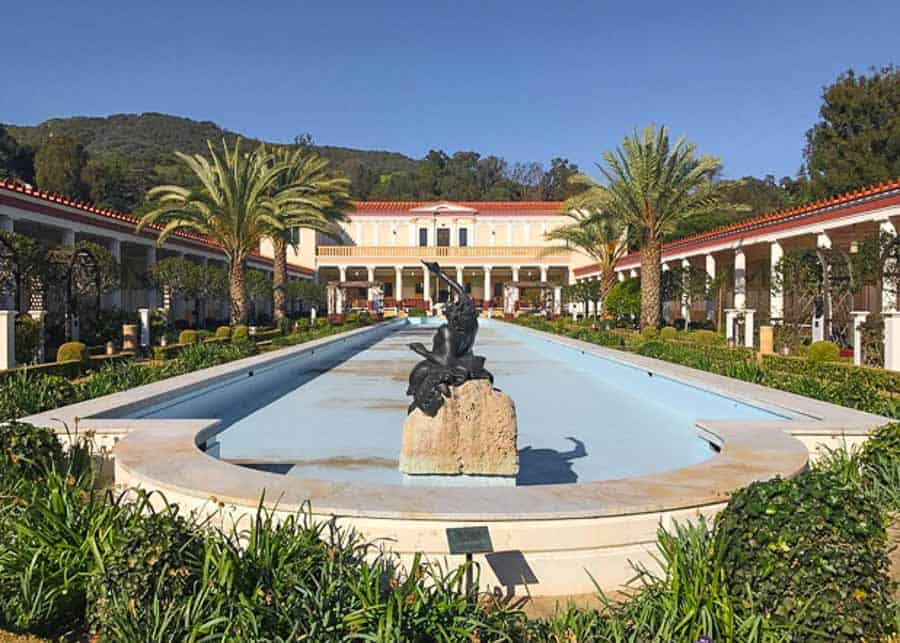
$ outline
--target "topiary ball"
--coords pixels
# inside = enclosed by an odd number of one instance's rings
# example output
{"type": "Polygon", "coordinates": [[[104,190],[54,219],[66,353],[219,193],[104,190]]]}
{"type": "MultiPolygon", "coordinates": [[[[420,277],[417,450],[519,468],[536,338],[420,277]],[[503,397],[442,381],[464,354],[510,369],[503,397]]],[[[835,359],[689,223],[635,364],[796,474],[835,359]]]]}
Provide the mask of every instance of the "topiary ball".
{"type": "Polygon", "coordinates": [[[178,343],[184,345],[198,343],[200,340],[200,334],[195,330],[184,330],[179,334],[178,343]]]}
{"type": "Polygon", "coordinates": [[[222,339],[230,339],[232,330],[229,326],[221,326],[216,329],[215,333],[215,337],[222,339]]]}
{"type": "Polygon", "coordinates": [[[717,333],[711,330],[697,330],[690,333],[691,340],[697,344],[704,345],[714,345],[722,343],[722,337],[717,333]]]}
{"type": "Polygon", "coordinates": [[[86,345],[80,342],[66,342],[57,349],[56,362],[65,362],[76,361],[84,363],[88,361],[89,357],[86,345]]]}
{"type": "Polygon", "coordinates": [[[804,633],[803,641],[839,641],[878,640],[888,632],[892,618],[891,601],[892,584],[888,573],[887,538],[881,508],[856,485],[830,472],[812,471],[791,480],[776,479],[755,483],[736,492],[715,521],[725,580],[738,605],[743,603],[769,615],[774,622],[804,633]]]}
{"type": "Polygon", "coordinates": [[[232,332],[231,337],[232,341],[245,341],[249,339],[249,328],[245,325],[241,324],[235,326],[232,332]]]}
{"type": "Polygon", "coordinates": [[[668,326],[661,329],[659,333],[660,340],[669,341],[677,338],[678,333],[677,329],[673,327],[668,326]]]}
{"type": "Polygon", "coordinates": [[[641,329],[640,333],[642,337],[646,340],[651,340],[656,338],[659,334],[658,328],[651,326],[646,326],[641,329]]]}
{"type": "Polygon", "coordinates": [[[830,341],[815,341],[808,348],[806,357],[809,361],[818,362],[825,362],[838,361],[840,358],[840,348],[834,343],[830,341]]]}

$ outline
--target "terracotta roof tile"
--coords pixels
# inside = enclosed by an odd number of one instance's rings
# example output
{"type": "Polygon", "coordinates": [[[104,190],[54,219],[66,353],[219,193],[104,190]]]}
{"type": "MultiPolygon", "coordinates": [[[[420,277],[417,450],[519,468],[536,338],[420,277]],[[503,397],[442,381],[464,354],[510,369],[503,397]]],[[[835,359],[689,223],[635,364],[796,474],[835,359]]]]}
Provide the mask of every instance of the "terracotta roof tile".
{"type": "Polygon", "coordinates": [[[524,214],[559,214],[562,210],[563,201],[454,201],[434,200],[436,201],[360,201],[354,203],[354,214],[380,214],[390,212],[400,214],[407,214],[411,210],[437,205],[445,203],[475,210],[480,214],[492,215],[496,213],[505,215],[524,214]]]}

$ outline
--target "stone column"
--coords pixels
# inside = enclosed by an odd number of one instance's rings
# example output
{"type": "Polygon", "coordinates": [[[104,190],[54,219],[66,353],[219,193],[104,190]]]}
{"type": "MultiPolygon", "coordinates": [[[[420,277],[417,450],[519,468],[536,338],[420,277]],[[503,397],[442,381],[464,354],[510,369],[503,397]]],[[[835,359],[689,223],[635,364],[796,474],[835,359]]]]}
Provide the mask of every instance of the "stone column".
{"type": "Polygon", "coordinates": [[[402,294],[403,282],[402,280],[403,276],[402,272],[403,268],[402,266],[395,268],[395,274],[394,295],[395,301],[396,299],[398,310],[402,305],[402,294]]]}
{"type": "MultiPolygon", "coordinates": [[[[2,302],[0,302],[0,308],[5,309],[12,309],[15,305],[15,299],[16,295],[15,288],[15,284],[10,284],[12,292],[2,297],[2,302]]],[[[12,233],[14,232],[14,223],[13,219],[3,214],[0,218],[0,228],[3,232],[12,233]]]]}
{"type": "Polygon", "coordinates": [[[730,345],[733,345],[735,341],[735,322],[738,312],[736,309],[731,308],[725,309],[726,339],[730,345]]]}
{"type": "Polygon", "coordinates": [[[629,277],[633,279],[635,279],[639,277],[639,272],[636,268],[632,268],[629,272],[629,277]]]}
{"type": "Polygon", "coordinates": [[[755,309],[744,309],[744,346],[750,348],[754,348],[754,327],[755,309]]]}
{"type": "Polygon", "coordinates": [[[423,298],[426,304],[430,304],[432,300],[431,299],[431,292],[430,273],[428,269],[423,266],[423,298]]]}
{"type": "Polygon", "coordinates": [[[746,308],[746,257],[743,249],[739,248],[735,250],[734,261],[734,308],[740,310],[746,308]]]}
{"type": "MultiPolygon", "coordinates": [[[[887,283],[883,284],[882,295],[882,311],[892,311],[897,309],[897,284],[887,283]]],[[[897,233],[894,226],[890,220],[880,221],[880,233],[887,234],[895,237],[897,233]]],[[[885,266],[885,273],[894,273],[893,260],[889,260],[885,266]]]]}
{"type": "Polygon", "coordinates": [[[851,315],[853,320],[853,338],[854,364],[858,366],[862,365],[863,356],[862,335],[862,326],[865,322],[869,314],[869,311],[851,311],[851,315]]]}
{"type": "Polygon", "coordinates": [[[624,282],[626,279],[626,275],[624,271],[619,271],[617,272],[616,273],[618,282],[624,282]]]}
{"type": "Polygon", "coordinates": [[[548,267],[544,265],[540,265],[542,266],[539,266],[540,274],[540,281],[543,282],[547,282],[548,280],[548,267]]]}
{"type": "MultiPolygon", "coordinates": [[[[686,290],[683,290],[681,298],[681,314],[685,322],[684,330],[688,330],[691,319],[691,303],[690,298],[686,290]]],[[[691,262],[686,258],[681,261],[681,267],[686,271],[690,269],[691,267],[691,262]]],[[[684,284],[683,288],[687,287],[689,280],[689,276],[687,272],[685,272],[683,276],[684,284]]]]}
{"type": "MultiPolygon", "coordinates": [[[[367,281],[372,282],[375,280],[375,270],[374,266],[367,266],[367,281]]],[[[374,294],[372,286],[367,287],[367,301],[374,301],[374,294]]]]}
{"type": "MultiPolygon", "coordinates": [[[[816,317],[814,310],[812,322],[812,341],[822,341],[826,339],[830,336],[830,332],[827,326],[830,315],[831,304],[829,295],[825,293],[824,298],[821,316],[816,317]]],[[[817,248],[822,249],[829,249],[833,246],[831,240],[826,233],[822,232],[817,235],[817,248]]]]}
{"type": "Polygon", "coordinates": [[[45,359],[45,322],[48,311],[40,309],[36,309],[34,310],[29,310],[29,316],[35,321],[37,328],[38,341],[37,342],[36,353],[34,357],[37,363],[43,363],[45,359]]]}
{"type": "Polygon", "coordinates": [[[519,281],[519,271],[520,267],[518,266],[512,266],[512,281],[517,282],[519,281]]]}
{"type": "Polygon", "coordinates": [[[493,301],[491,277],[491,266],[483,266],[484,274],[484,294],[483,292],[484,307],[490,309],[493,305],[493,301]]]}
{"type": "Polygon", "coordinates": [[[0,310],[0,370],[4,370],[14,368],[16,364],[15,355],[15,320],[17,311],[13,310],[0,310]]]}
{"type": "Polygon", "coordinates": [[[900,371],[900,311],[883,311],[884,325],[884,330],[885,352],[884,358],[885,362],[884,367],[889,370],[900,371]]]}
{"type": "MultiPolygon", "coordinates": [[[[705,269],[708,282],[716,279],[716,261],[714,255],[708,253],[705,257],[705,269]]],[[[708,295],[705,302],[706,308],[706,318],[710,321],[714,320],[715,314],[715,303],[708,295]]]]}
{"type": "MultiPolygon", "coordinates": [[[[145,270],[148,275],[152,267],[157,261],[157,247],[152,245],[146,248],[145,265],[145,270]]],[[[154,308],[157,304],[157,290],[155,286],[150,285],[147,289],[146,294],[147,306],[150,308],[154,308]]]]}
{"type": "Polygon", "coordinates": [[[460,285],[464,285],[463,281],[464,279],[464,266],[456,266],[456,280],[460,285]]]}
{"type": "MultiPolygon", "coordinates": [[[[344,295],[341,285],[339,284],[336,289],[336,314],[343,314],[344,308],[344,303],[343,299],[344,295]]],[[[339,274],[339,282],[342,283],[346,281],[346,266],[338,266],[339,274]]]]}
{"type": "Polygon", "coordinates": [[[150,308],[139,308],[138,310],[140,322],[140,330],[139,343],[142,348],[146,349],[150,346],[151,340],[150,320],[151,310],[150,308]]]}
{"type": "Polygon", "coordinates": [[[770,322],[774,324],[776,320],[782,320],[784,313],[784,295],[780,287],[776,284],[775,279],[777,272],[777,268],[784,254],[782,245],[777,241],[772,241],[770,247],[770,322]]]}
{"type": "MultiPolygon", "coordinates": [[[[122,262],[121,243],[119,239],[110,239],[109,244],[109,250],[118,267],[120,278],[123,273],[121,262],[122,262]]],[[[109,307],[121,310],[123,305],[123,294],[120,287],[110,291],[108,298],[109,307]]]]}

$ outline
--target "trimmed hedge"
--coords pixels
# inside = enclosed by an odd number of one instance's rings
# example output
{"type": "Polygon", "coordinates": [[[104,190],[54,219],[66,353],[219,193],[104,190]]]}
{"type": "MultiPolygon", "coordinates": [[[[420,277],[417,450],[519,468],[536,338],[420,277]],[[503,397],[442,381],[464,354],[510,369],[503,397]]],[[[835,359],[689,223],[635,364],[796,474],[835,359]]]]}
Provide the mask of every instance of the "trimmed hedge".
{"type": "Polygon", "coordinates": [[[56,362],[74,362],[86,363],[89,357],[86,345],[80,342],[66,342],[57,349],[56,362]]]}
{"type": "Polygon", "coordinates": [[[245,340],[249,338],[249,330],[248,326],[241,324],[234,326],[231,335],[231,339],[234,341],[241,341],[245,340]]]}
{"type": "Polygon", "coordinates": [[[198,331],[189,329],[187,330],[183,330],[179,335],[178,344],[185,345],[193,344],[197,343],[202,339],[198,331]]]}
{"type": "Polygon", "coordinates": [[[668,326],[662,328],[659,332],[659,339],[664,341],[668,341],[676,339],[679,335],[679,334],[676,328],[668,326]]]}
{"type": "Polygon", "coordinates": [[[216,329],[215,333],[215,337],[221,339],[231,339],[232,329],[228,326],[221,326],[216,329]]]}
{"type": "Polygon", "coordinates": [[[756,606],[792,631],[803,632],[802,641],[841,641],[878,640],[891,630],[891,582],[888,574],[887,537],[880,508],[853,483],[843,483],[838,476],[816,471],[805,473],[792,480],[777,479],[755,483],[735,493],[727,506],[716,518],[725,573],[724,578],[733,596],[756,606]]]}
{"type": "Polygon", "coordinates": [[[809,361],[818,362],[834,362],[840,360],[840,349],[834,342],[828,341],[816,341],[811,344],[807,351],[806,357],[809,361]]]}

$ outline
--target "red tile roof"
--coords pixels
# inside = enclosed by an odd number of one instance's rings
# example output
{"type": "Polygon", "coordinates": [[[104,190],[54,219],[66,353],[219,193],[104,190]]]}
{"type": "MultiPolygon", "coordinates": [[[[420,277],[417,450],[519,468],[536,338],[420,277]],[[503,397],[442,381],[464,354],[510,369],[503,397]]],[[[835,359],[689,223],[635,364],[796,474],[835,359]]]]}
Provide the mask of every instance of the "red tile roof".
{"type": "MultiPolygon", "coordinates": [[[[735,241],[751,233],[773,232],[867,211],[875,207],[883,207],[887,205],[900,204],[900,178],[898,178],[792,208],[755,217],[709,231],[693,235],[664,244],[662,250],[663,258],[668,253],[687,251],[729,241],[735,241]]],[[[633,265],[639,261],[639,252],[631,252],[619,261],[619,265],[633,265]]],[[[575,270],[576,277],[597,272],[596,266],[590,265],[581,267],[575,270]]]]}
{"type": "MultiPolygon", "coordinates": [[[[558,214],[562,212],[563,201],[438,201],[362,201],[354,203],[355,209],[349,214],[409,214],[411,210],[443,204],[454,205],[474,210],[481,215],[492,215],[513,216],[519,214],[523,215],[558,214]]],[[[453,214],[452,209],[446,213],[453,214]]]]}
{"type": "MultiPolygon", "coordinates": [[[[39,199],[45,202],[72,208],[84,212],[97,215],[109,219],[136,226],[139,221],[138,217],[109,209],[101,208],[89,203],[70,198],[54,193],[45,192],[24,184],[0,179],[0,188],[16,193],[39,199]]],[[[172,236],[218,251],[222,249],[220,245],[204,236],[195,233],[179,231],[172,236]]],[[[299,272],[310,274],[314,271],[306,267],[289,263],[289,269],[299,272]]],[[[252,253],[255,259],[270,263],[272,258],[265,257],[257,253],[252,253]]],[[[163,227],[156,225],[145,227],[151,230],[159,231],[163,227]]]]}

